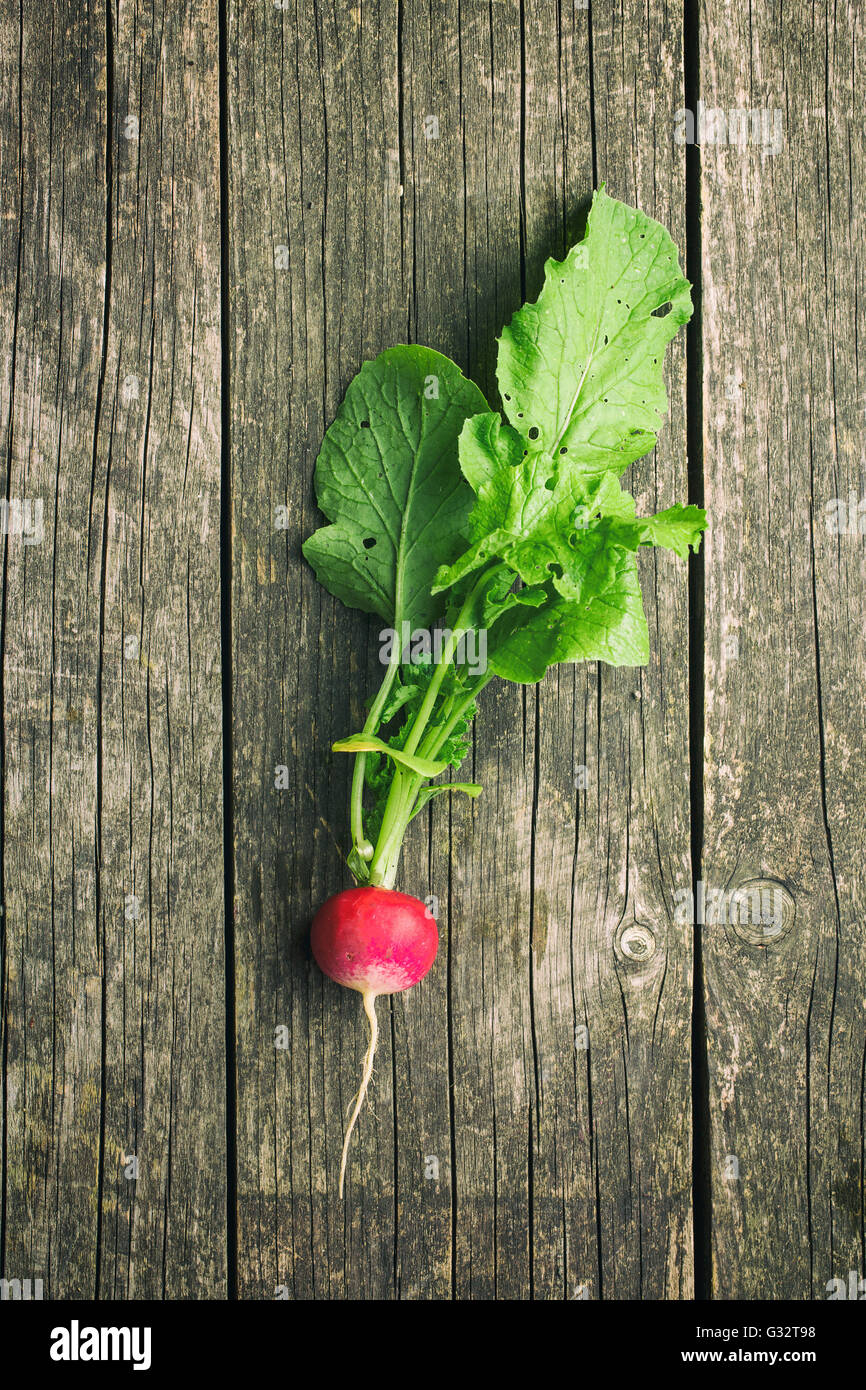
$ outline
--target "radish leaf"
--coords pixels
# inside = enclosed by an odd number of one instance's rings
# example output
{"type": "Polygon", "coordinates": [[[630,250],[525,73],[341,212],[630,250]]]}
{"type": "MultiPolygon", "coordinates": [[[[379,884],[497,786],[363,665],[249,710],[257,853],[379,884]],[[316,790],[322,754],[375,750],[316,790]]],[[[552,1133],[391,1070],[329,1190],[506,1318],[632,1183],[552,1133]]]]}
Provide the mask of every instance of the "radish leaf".
{"type": "Polygon", "coordinates": [[[423,777],[435,777],[445,770],[448,765],[446,761],[437,761],[408,754],[398,748],[393,747],[377,737],[364,734],[356,734],[335,742],[332,746],[333,751],[354,753],[367,752],[375,752],[386,755],[396,762],[423,777]]]}
{"type": "Polygon", "coordinates": [[[562,449],[577,457],[584,472],[620,474],[655,445],[661,418],[668,406],[663,376],[664,347],[692,315],[690,286],[680,270],[676,248],[664,227],[641,212],[609,197],[602,187],[595,193],[584,240],[572,248],[563,262],[547,261],[544,286],[536,302],[523,305],[502,333],[496,373],[507,416],[530,450],[545,450],[553,457],[562,449]]]}
{"type": "Polygon", "coordinates": [[[682,559],[687,559],[690,547],[695,553],[699,547],[701,534],[706,524],[706,514],[704,510],[694,506],[676,505],[641,522],[642,533],[641,543],[670,548],[682,559]]]}
{"type": "Polygon", "coordinates": [[[404,619],[422,628],[440,616],[444,604],[430,593],[433,575],[440,564],[454,558],[464,546],[461,536],[474,498],[457,465],[457,441],[464,420],[487,407],[483,396],[451,360],[432,350],[418,346],[399,346],[364,364],[349,386],[340,409],[324,437],[314,473],[318,505],[331,524],[318,529],[305,543],[302,550],[322,584],[349,606],[379,615],[397,630],[404,619]]]}
{"type": "Polygon", "coordinates": [[[634,554],[642,544],[667,546],[683,557],[698,546],[706,515],[697,507],[673,506],[653,517],[637,519],[634,498],[619,485],[619,474],[652,446],[667,399],[662,373],[664,346],[691,314],[690,286],[679,270],[676,250],[666,231],[649,217],[609,198],[601,189],[595,196],[584,240],[561,262],[547,262],[545,284],[537,301],[518,310],[500,340],[497,374],[509,423],[491,411],[467,421],[460,435],[459,464],[477,499],[467,525],[469,548],[451,565],[437,570],[434,591],[460,586],[477,571],[504,562],[507,577],[498,579],[500,601],[486,604],[489,667],[501,677],[523,682],[540,680],[549,665],[564,661],[601,660],[616,665],[643,665],[649,658],[648,634],[634,554]],[[517,578],[530,588],[507,593],[517,578]]]}
{"type": "Polygon", "coordinates": [[[480,784],[464,782],[462,783],[448,783],[425,787],[419,793],[410,820],[414,818],[433,798],[443,793],[455,791],[463,792],[471,798],[475,798],[480,795],[483,789],[480,784]]]}
{"type": "Polygon", "coordinates": [[[604,661],[613,666],[646,664],[649,656],[648,630],[643,608],[634,554],[619,549],[609,562],[602,557],[603,582],[588,585],[581,601],[564,599],[550,583],[544,607],[513,609],[503,616],[489,635],[488,669],[502,678],[522,683],[535,683],[542,679],[549,665],[584,660],[604,661]]]}

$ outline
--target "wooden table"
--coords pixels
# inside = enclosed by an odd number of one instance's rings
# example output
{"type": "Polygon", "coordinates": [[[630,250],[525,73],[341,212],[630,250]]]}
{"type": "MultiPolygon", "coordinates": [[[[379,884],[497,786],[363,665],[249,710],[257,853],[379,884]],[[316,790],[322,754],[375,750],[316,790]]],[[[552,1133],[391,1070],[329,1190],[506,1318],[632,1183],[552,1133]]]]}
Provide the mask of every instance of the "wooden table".
{"type": "Polygon", "coordinates": [[[523,0],[276,0],[115,5],[3,0],[0,10],[0,431],[5,482],[2,591],[2,1274],[42,1280],[45,1298],[539,1299],[826,1298],[828,1280],[866,1274],[864,1191],[866,545],[864,326],[864,9],[855,5],[689,3],[523,0]],[[342,1126],[366,1044],[357,1000],[319,975],[306,945],[314,906],[343,884],[348,762],[328,753],[331,740],[358,727],[376,671],[376,623],[342,608],[316,584],[298,549],[317,522],[311,471],[322,434],[359,364],[393,342],[418,341],[448,353],[493,397],[495,334],[573,239],[592,188],[598,183],[664,221],[685,253],[700,312],[668,358],[671,411],[656,451],[632,469],[631,484],[645,510],[705,499],[712,525],[692,572],[668,553],[640,560],[653,654],[645,670],[561,666],[538,687],[485,690],[471,763],[486,792],[475,804],[437,802],[408,837],[401,886],[437,900],[442,950],[424,985],[386,1005],[372,1100],[356,1132],[345,1204],[335,1194],[342,1126]],[[712,893],[775,891],[782,908],[773,927],[687,920],[696,882],[712,893]]]}

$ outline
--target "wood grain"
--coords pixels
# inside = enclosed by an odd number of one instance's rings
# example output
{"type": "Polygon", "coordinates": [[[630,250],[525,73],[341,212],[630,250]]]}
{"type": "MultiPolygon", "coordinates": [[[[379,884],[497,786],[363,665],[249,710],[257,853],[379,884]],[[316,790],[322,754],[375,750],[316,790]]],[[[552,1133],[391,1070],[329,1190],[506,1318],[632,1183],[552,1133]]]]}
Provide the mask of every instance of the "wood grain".
{"type": "Polygon", "coordinates": [[[861,690],[866,678],[866,478],[862,469],[863,18],[854,6],[629,5],[531,0],[284,0],[45,6],[0,4],[0,401],[2,549],[0,644],[2,1190],[0,1278],[40,1279],[52,1297],[345,1300],[688,1299],[706,1283],[715,1299],[819,1299],[865,1267],[866,953],[858,915],[866,825],[861,690]],[[301,559],[301,543],[319,523],[311,477],[322,435],[360,364],[391,344],[420,341],[454,357],[495,403],[495,335],[580,232],[591,189],[599,183],[663,221],[700,273],[701,315],[688,359],[682,337],[668,355],[671,411],[655,451],[626,480],[646,513],[681,499],[703,479],[712,524],[689,604],[685,565],[667,554],[640,557],[653,656],[643,671],[559,667],[538,688],[487,687],[465,771],[485,786],[478,802],[436,800],[407,834],[400,885],[432,902],[442,938],[437,964],[419,989],[379,1002],[381,1037],[371,1095],[353,1140],[345,1204],[335,1194],[344,1121],[367,1041],[358,1000],[320,975],[307,946],[314,907],[345,885],[349,761],[327,750],[359,725],[379,675],[377,624],[330,598],[301,559]],[[778,920],[689,924],[677,910],[691,889],[693,847],[705,890],[775,889],[778,920]],[[682,144],[688,91],[704,103],[698,153],[682,144]]]}
{"type": "Polygon", "coordinates": [[[4,751],[6,1272],[13,1277],[42,1277],[46,1297],[220,1297],[226,1290],[226,1140],[219,598],[220,392],[217,20],[216,5],[113,9],[94,16],[79,7],[26,5],[19,24],[4,18],[3,186],[6,493],[44,502],[44,538],[40,545],[4,538],[4,751]]]}
{"type": "Polygon", "coordinates": [[[394,1145],[389,1024],[385,1013],[372,1102],[354,1148],[349,1203],[336,1202],[336,1183],[345,1112],[358,1083],[365,1042],[358,1000],[322,978],[309,956],[309,926],[314,906],[348,880],[341,856],[347,836],[348,762],[328,754],[335,733],[361,727],[365,691],[375,672],[371,626],[330,599],[300,560],[300,545],[316,524],[311,468],[325,427],[361,361],[406,335],[406,304],[402,286],[397,4],[383,4],[374,17],[357,7],[229,7],[231,393],[233,584],[232,604],[237,1003],[239,1290],[241,1297],[272,1298],[279,1287],[295,1298],[382,1297],[394,1278],[394,1145]],[[288,789],[277,787],[280,767],[288,769],[288,789]],[[287,1029],[287,1047],[275,1045],[279,1027],[287,1029]]]}
{"type": "Polygon", "coordinates": [[[857,530],[836,534],[828,528],[828,503],[862,497],[863,380],[857,349],[863,300],[863,210],[853,190],[862,178],[863,22],[855,7],[745,11],[708,0],[702,9],[701,96],[707,109],[772,112],[739,145],[731,142],[729,115],[701,149],[703,219],[704,437],[707,502],[714,520],[706,548],[705,881],[723,891],[757,880],[790,894],[789,908],[761,942],[761,924],[704,927],[712,1131],[714,1295],[725,1298],[826,1298],[828,1281],[863,1269],[863,1103],[866,954],[858,909],[863,889],[864,792],[861,689],[866,668],[864,536],[857,530]]]}
{"type": "Polygon", "coordinates": [[[100,387],[107,202],[105,187],[106,76],[105,25],[70,16],[66,48],[55,40],[51,15],[44,7],[29,6],[23,22],[5,10],[2,31],[2,140],[0,151],[3,378],[2,405],[4,496],[42,508],[42,540],[25,546],[23,535],[3,535],[3,814],[4,940],[3,983],[5,1274],[11,1278],[42,1278],[45,1293],[92,1295],[96,1286],[102,1095],[103,955],[97,903],[97,718],[99,595],[87,582],[92,450],[100,387]],[[94,77],[81,87],[74,76],[80,51],[90,53],[94,77]]]}
{"type": "MultiPolygon", "coordinates": [[[[692,952],[690,936],[672,919],[675,894],[690,885],[688,755],[687,583],[685,566],[666,554],[641,556],[641,574],[652,656],[647,670],[615,670],[604,665],[557,668],[538,688],[535,781],[526,845],[533,858],[531,997],[537,1090],[533,1135],[533,1290],[536,1297],[681,1298],[692,1294],[690,1029],[692,952]]],[[[552,30],[546,5],[527,9],[526,177],[527,295],[541,284],[542,260],[575,240],[578,211],[594,181],[664,222],[679,247],[685,247],[685,173],[682,153],[670,141],[672,111],[681,104],[683,84],[682,10],[674,6],[653,6],[649,16],[630,7],[604,6],[564,15],[559,34],[552,30]],[[580,92],[592,92],[591,125],[580,92]]],[[[669,348],[667,377],[672,409],[656,450],[625,478],[644,514],[686,498],[685,354],[682,334],[669,348]]]]}
{"type": "MultiPolygon", "coordinates": [[[[564,250],[592,184],[593,123],[619,194],[642,198],[683,237],[683,157],[671,144],[665,180],[656,177],[656,104],[667,135],[683,75],[678,17],[600,30],[596,111],[589,105],[590,17],[577,8],[559,35],[542,6],[413,4],[353,7],[338,21],[323,7],[249,17],[237,6],[230,22],[233,592],[238,1008],[240,1290],[248,1296],[403,1298],[497,1298],[682,1295],[691,1289],[689,1123],[690,941],[670,932],[670,893],[689,881],[685,571],[671,562],[645,568],[656,654],[648,675],[619,677],[577,670],[551,676],[540,692],[499,685],[484,692],[472,772],[486,787],[477,806],[435,806],[407,836],[402,885],[437,900],[443,950],[423,988],[380,1005],[384,1032],[371,1099],[353,1147],[345,1211],[334,1194],[343,1113],[360,1071],[365,1032],[356,1001],[319,977],[307,955],[308,922],[317,902],[347,880],[336,851],[345,840],[346,769],[326,758],[331,738],[361,724],[363,691],[374,689],[374,623],[339,609],[311,581],[298,547],[318,521],[310,490],[313,456],[350,378],[368,355],[407,336],[449,353],[493,396],[496,334],[527,293],[537,293],[544,257],[564,250]],[[615,939],[634,917],[651,926],[656,949],[647,970],[616,954],[615,939]],[[641,88],[650,119],[633,129],[629,88],[645,67],[656,75],[641,88]],[[591,766],[590,788],[575,789],[576,764],[591,766]],[[576,1049],[576,1029],[589,1027],[590,1051],[576,1049]],[[274,789],[278,766],[288,767],[289,789],[274,789]],[[275,1049],[274,1028],[282,1022],[290,1045],[275,1049]],[[288,528],[273,526],[277,506],[287,505],[288,528]]],[[[684,493],[683,351],[674,360],[675,410],[658,482],[652,459],[636,479],[642,501],[660,506],[684,493]]]]}

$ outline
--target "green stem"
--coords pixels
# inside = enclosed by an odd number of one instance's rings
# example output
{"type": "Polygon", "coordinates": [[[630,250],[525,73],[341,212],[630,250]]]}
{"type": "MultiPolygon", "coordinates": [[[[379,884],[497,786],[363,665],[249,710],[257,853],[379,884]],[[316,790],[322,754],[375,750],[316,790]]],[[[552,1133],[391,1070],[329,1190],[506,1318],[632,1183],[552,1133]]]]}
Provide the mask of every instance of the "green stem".
{"type": "MultiPolygon", "coordinates": [[[[395,773],[387,799],[379,834],[370,869],[370,883],[389,887],[393,885],[400,847],[416,796],[423,779],[398,769],[395,773]]],[[[483,575],[467,596],[460,610],[441,659],[404,745],[404,751],[411,754],[415,752],[427,726],[446,673],[453,660],[459,641],[467,629],[463,625],[474,604],[477,592],[483,581],[483,575]]]]}
{"type": "MultiPolygon", "coordinates": [[[[378,843],[374,863],[379,859],[379,846],[382,845],[382,885],[388,887],[393,887],[402,840],[409,823],[415,814],[415,803],[425,779],[416,774],[402,774],[405,783],[397,805],[387,844],[382,844],[381,835],[378,843]]],[[[420,755],[433,758],[450,736],[466,710],[475,700],[480,692],[494,677],[490,674],[481,679],[463,698],[452,712],[448,712],[454,701],[449,701],[444,716],[445,722],[441,722],[430,729],[420,751],[420,755]]]]}
{"type": "Polygon", "coordinates": [[[402,841],[411,816],[413,807],[424,779],[419,775],[401,773],[395,777],[391,792],[394,797],[390,818],[384,819],[371,867],[370,882],[390,888],[394,886],[402,841]]]}
{"type": "MultiPolygon", "coordinates": [[[[370,869],[370,883],[389,887],[393,887],[403,837],[413,813],[413,808],[424,779],[417,775],[398,769],[392,781],[370,869]]],[[[478,592],[487,578],[483,573],[462,605],[444,652],[404,745],[406,753],[415,753],[425,733],[446,673],[454,658],[459,641],[467,629],[464,625],[475,603],[478,592]]],[[[453,695],[447,701],[439,723],[430,730],[423,746],[441,749],[467,707],[491,677],[486,677],[453,708],[453,695]]]]}
{"type": "MultiPolygon", "coordinates": [[[[366,753],[356,754],[353,773],[350,796],[350,821],[353,844],[357,850],[365,843],[363,824],[363,795],[366,760],[366,753]]],[[[401,654],[399,645],[395,643],[388,666],[378,693],[371,707],[366,721],[362,733],[374,733],[377,729],[380,717],[399,667],[401,654]]]]}
{"type": "MultiPolygon", "coordinates": [[[[403,774],[404,784],[401,791],[396,798],[393,819],[389,822],[388,841],[383,841],[381,834],[378,842],[371,872],[371,881],[381,882],[384,887],[393,887],[403,836],[414,814],[415,803],[424,781],[422,777],[411,774],[403,774]],[[381,878],[372,879],[374,872],[381,872],[381,878]]],[[[446,722],[436,725],[429,731],[422,747],[422,756],[434,757],[450,736],[465,711],[474,701],[480,692],[493,677],[489,675],[480,680],[464,697],[453,711],[445,716],[446,722]]]]}
{"type": "Polygon", "coordinates": [[[414,753],[425,730],[447,670],[453,660],[459,640],[466,630],[458,625],[465,612],[469,603],[468,598],[458,617],[458,624],[452,631],[441,661],[437,667],[404,748],[407,753],[414,753]]]}
{"type": "Polygon", "coordinates": [[[492,674],[486,676],[468,691],[450,715],[446,714],[447,722],[439,725],[430,730],[419,752],[419,756],[434,758],[451,734],[468,707],[474,702],[481,691],[493,678],[492,674]]]}

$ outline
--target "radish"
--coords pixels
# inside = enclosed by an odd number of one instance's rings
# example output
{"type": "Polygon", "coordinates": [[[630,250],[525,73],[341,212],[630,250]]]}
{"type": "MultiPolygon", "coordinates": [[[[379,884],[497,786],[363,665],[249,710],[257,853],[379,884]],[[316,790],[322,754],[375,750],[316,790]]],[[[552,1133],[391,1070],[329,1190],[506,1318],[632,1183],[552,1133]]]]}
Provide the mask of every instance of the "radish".
{"type": "Polygon", "coordinates": [[[360,887],[334,896],[318,913],[313,924],[313,954],[326,974],[361,993],[371,1029],[363,1076],[345,1138],[340,1174],[342,1196],[349,1140],[370,1081],[377,1034],[375,998],[416,984],[432,965],[437,943],[435,921],[418,900],[394,891],[405,831],[434,798],[457,791],[474,799],[483,789],[475,782],[437,781],[448,768],[460,768],[470,748],[478,697],[494,677],[526,685],[540,682],[552,665],[582,661],[641,667],[650,659],[637,556],[642,547],[665,547],[684,559],[698,547],[707,516],[700,507],[676,504],[643,518],[619,480],[630,465],[654,448],[667,401],[664,348],[693,313],[690,288],[667,230],[641,212],[609,197],[602,186],[595,194],[584,237],[561,261],[548,260],[539,299],[518,309],[499,339],[496,375],[503,410],[496,411],[450,359],[421,345],[396,346],[361,366],[323,440],[314,471],[317,501],[328,522],[304,541],[303,552],[323,586],[347,605],[379,616],[387,625],[379,634],[383,678],[361,729],[331,746],[355,758],[350,790],[348,867],[360,887]]]}
{"type": "Polygon", "coordinates": [[[344,1140],[339,1181],[339,1194],[342,1199],[350,1138],[370,1084],[378,1035],[375,1001],[379,995],[400,992],[417,984],[431,969],[438,947],[438,933],[435,919],[427,906],[417,898],[383,887],[368,886],[341,891],[326,901],[313,919],[311,941],[313,956],[323,972],[338,983],[361,994],[369,1026],[369,1043],[365,1057],[361,1086],[355,1098],[344,1140]]]}

